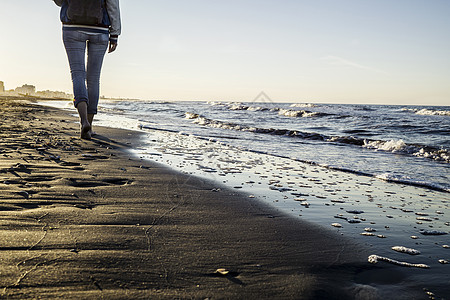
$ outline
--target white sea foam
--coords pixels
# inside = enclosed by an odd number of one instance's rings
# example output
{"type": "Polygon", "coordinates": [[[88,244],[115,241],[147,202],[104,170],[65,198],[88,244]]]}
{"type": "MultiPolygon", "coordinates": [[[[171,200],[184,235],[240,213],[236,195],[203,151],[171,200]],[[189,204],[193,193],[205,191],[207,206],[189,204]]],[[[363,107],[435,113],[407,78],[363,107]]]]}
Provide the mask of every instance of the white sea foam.
{"type": "Polygon", "coordinates": [[[209,119],[204,117],[199,116],[193,120],[193,123],[200,124],[198,125],[208,126],[214,128],[220,128],[224,129],[240,131],[248,128],[242,126],[238,124],[233,124],[209,119]]]}
{"type": "Polygon", "coordinates": [[[403,108],[402,111],[407,111],[412,112],[418,115],[435,115],[446,116],[450,116],[450,111],[448,110],[439,110],[421,109],[413,109],[403,108]]]}
{"type": "Polygon", "coordinates": [[[270,109],[264,107],[258,106],[251,106],[246,110],[253,111],[265,111],[270,109]]]}
{"type": "Polygon", "coordinates": [[[311,108],[313,107],[317,107],[317,105],[309,103],[294,103],[296,104],[291,104],[290,107],[307,107],[311,108]]]}
{"type": "Polygon", "coordinates": [[[241,104],[232,104],[234,105],[230,105],[228,108],[228,109],[233,110],[246,110],[250,107],[248,106],[243,105],[241,104]]]}
{"type": "MultiPolygon", "coordinates": [[[[405,176],[396,175],[391,173],[382,173],[384,174],[375,175],[375,178],[386,181],[400,183],[409,185],[420,186],[437,189],[443,191],[450,192],[450,189],[448,189],[440,185],[435,183],[417,180],[415,180],[409,177],[405,176]]],[[[405,211],[408,212],[408,210],[405,211]]]]}
{"type": "Polygon", "coordinates": [[[364,140],[364,144],[363,147],[370,149],[372,149],[390,152],[397,152],[404,151],[408,146],[401,138],[400,140],[380,141],[370,141],[364,140]]]}
{"type": "Polygon", "coordinates": [[[289,117],[314,117],[320,115],[321,115],[321,113],[315,112],[311,112],[303,110],[298,110],[284,109],[280,109],[278,110],[279,115],[281,115],[289,117]]]}
{"type": "Polygon", "coordinates": [[[367,236],[375,236],[375,234],[370,232],[363,232],[361,233],[360,234],[360,235],[367,236]]]}
{"type": "Polygon", "coordinates": [[[422,109],[418,111],[417,110],[416,114],[421,115],[435,115],[450,116],[450,111],[442,111],[434,110],[422,109]]]}
{"type": "Polygon", "coordinates": [[[430,266],[425,264],[415,264],[406,262],[402,262],[385,257],[376,255],[370,255],[368,258],[368,262],[374,264],[378,263],[378,261],[383,261],[397,265],[402,266],[408,267],[425,268],[427,269],[431,267],[430,266]]]}
{"type": "Polygon", "coordinates": [[[225,103],[216,101],[207,101],[206,103],[212,106],[222,106],[226,105],[225,103]]]}
{"type": "Polygon", "coordinates": [[[450,151],[446,149],[434,149],[428,150],[424,147],[417,145],[409,145],[405,143],[402,139],[398,140],[393,140],[388,141],[379,141],[381,140],[372,141],[364,140],[362,147],[370,149],[374,149],[376,151],[383,151],[395,153],[401,153],[413,155],[417,157],[421,157],[435,160],[437,161],[450,162],[450,151]]]}
{"type": "Polygon", "coordinates": [[[419,157],[430,158],[435,160],[440,161],[450,162],[450,152],[446,149],[440,149],[436,151],[427,151],[423,148],[422,148],[417,152],[413,153],[413,155],[419,157]]]}
{"type": "Polygon", "coordinates": [[[394,175],[390,173],[385,173],[377,175],[375,177],[382,180],[389,181],[397,181],[402,180],[399,177],[394,175]]]}
{"type": "Polygon", "coordinates": [[[391,249],[398,252],[405,253],[412,255],[417,255],[421,253],[420,251],[415,249],[409,248],[402,246],[395,246],[391,248],[391,249]]]}
{"type": "Polygon", "coordinates": [[[321,113],[317,112],[307,112],[305,113],[304,113],[302,117],[313,117],[321,115],[321,113]]]}
{"type": "Polygon", "coordinates": [[[195,113],[187,112],[185,114],[185,118],[188,119],[195,119],[199,117],[199,115],[195,113]]]}
{"type": "Polygon", "coordinates": [[[284,109],[280,109],[279,111],[279,115],[283,115],[289,117],[302,117],[305,112],[306,114],[306,111],[302,110],[300,111],[296,110],[284,109]]]}
{"type": "Polygon", "coordinates": [[[234,104],[227,105],[229,110],[233,110],[240,111],[238,110],[256,111],[267,111],[272,109],[260,106],[250,106],[244,105],[240,103],[236,103],[234,104]]]}

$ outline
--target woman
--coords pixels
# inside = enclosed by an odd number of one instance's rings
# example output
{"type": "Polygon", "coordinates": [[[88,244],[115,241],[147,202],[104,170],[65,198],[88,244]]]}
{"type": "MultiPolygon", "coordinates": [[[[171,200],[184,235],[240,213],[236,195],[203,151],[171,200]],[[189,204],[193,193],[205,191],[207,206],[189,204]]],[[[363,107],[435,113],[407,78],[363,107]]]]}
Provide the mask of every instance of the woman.
{"type": "Polygon", "coordinates": [[[90,139],[93,134],[92,127],[93,118],[97,111],[99,97],[100,79],[100,75],[104,56],[109,45],[109,53],[116,50],[118,38],[121,32],[121,28],[119,0],[108,0],[98,1],[98,18],[94,21],[90,15],[95,15],[93,6],[96,1],[90,0],[53,0],[57,5],[61,7],[60,18],[63,25],[63,41],[68,57],[73,85],[74,100],[74,104],[79,114],[81,126],[81,138],[86,139],[90,139]],[[85,63],[86,49],[87,47],[87,64],[85,63]],[[87,5],[87,9],[81,5],[87,5]],[[76,11],[81,12],[77,14],[76,11]]]}

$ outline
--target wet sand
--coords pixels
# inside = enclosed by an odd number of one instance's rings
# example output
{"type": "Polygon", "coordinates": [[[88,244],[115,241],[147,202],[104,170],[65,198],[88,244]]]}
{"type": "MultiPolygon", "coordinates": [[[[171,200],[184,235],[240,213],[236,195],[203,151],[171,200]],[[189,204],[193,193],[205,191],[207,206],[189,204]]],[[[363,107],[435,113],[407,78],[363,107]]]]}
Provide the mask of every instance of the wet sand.
{"type": "MultiPolygon", "coordinates": [[[[99,135],[88,141],[78,139],[79,126],[75,117],[61,110],[8,100],[0,100],[2,116],[0,136],[0,298],[15,299],[33,298],[106,299],[188,298],[203,299],[370,299],[385,298],[391,287],[401,283],[405,276],[400,269],[387,265],[371,265],[367,261],[369,250],[355,244],[332,231],[285,215],[247,195],[207,180],[173,171],[161,165],[141,160],[126,150],[139,147],[139,132],[99,127],[93,128],[99,135]]],[[[395,299],[427,299],[428,295],[419,289],[396,292],[395,299]]]]}

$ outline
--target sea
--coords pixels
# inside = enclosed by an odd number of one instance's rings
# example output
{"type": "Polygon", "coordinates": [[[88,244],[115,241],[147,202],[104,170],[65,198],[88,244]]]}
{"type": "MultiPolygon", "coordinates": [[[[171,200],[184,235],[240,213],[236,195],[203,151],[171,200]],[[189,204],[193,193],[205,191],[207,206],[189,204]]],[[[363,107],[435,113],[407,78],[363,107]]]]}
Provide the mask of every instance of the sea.
{"type": "MultiPolygon", "coordinates": [[[[185,173],[217,182],[217,193],[225,185],[272,206],[281,213],[318,224],[363,244],[371,250],[374,256],[368,257],[368,263],[390,264],[408,274],[408,278],[394,284],[379,281],[375,286],[382,291],[408,295],[408,291],[421,289],[425,300],[432,294],[437,297],[450,299],[450,106],[367,105],[357,104],[281,103],[269,101],[253,102],[109,100],[101,100],[95,124],[140,131],[144,143],[132,150],[134,154],[142,159],[154,161],[185,173]]],[[[73,110],[70,102],[50,101],[42,104],[73,110]]]]}
{"type": "Polygon", "coordinates": [[[281,157],[353,173],[450,192],[450,107],[375,105],[301,104],[261,103],[191,102],[118,101],[102,103],[102,110],[136,120],[142,129],[169,131],[192,135],[202,139],[215,140],[227,145],[273,156],[281,157]]]}

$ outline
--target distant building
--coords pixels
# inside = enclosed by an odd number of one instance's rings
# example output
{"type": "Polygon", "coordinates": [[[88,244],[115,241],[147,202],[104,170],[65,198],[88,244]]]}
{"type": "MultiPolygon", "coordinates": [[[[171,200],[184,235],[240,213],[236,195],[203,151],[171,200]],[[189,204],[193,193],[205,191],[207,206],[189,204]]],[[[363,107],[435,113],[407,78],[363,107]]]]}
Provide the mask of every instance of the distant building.
{"type": "Polygon", "coordinates": [[[58,91],[53,91],[48,90],[44,91],[37,91],[35,94],[36,96],[46,98],[65,99],[69,99],[73,98],[73,96],[64,92],[58,91]]]}
{"type": "Polygon", "coordinates": [[[35,94],[36,89],[34,85],[31,85],[25,84],[21,87],[17,87],[14,91],[20,94],[27,95],[31,95],[35,94]]]}
{"type": "Polygon", "coordinates": [[[23,86],[15,88],[16,89],[5,90],[4,83],[3,81],[0,81],[0,94],[5,96],[16,96],[21,97],[23,96],[40,98],[63,99],[73,99],[73,95],[60,91],[52,91],[48,90],[42,91],[36,91],[36,87],[34,85],[24,84],[23,86]]]}

